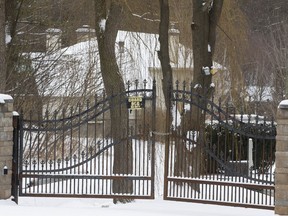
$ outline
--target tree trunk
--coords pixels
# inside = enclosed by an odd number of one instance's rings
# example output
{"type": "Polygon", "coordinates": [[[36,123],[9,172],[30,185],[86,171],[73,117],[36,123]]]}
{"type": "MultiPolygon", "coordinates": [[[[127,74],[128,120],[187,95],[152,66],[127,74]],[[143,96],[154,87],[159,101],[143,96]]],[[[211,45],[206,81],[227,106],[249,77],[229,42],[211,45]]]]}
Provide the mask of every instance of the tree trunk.
{"type": "Polygon", "coordinates": [[[5,0],[0,0],[0,93],[4,93],[5,92],[6,80],[6,45],[5,22],[5,0]]]}
{"type": "MultiPolygon", "coordinates": [[[[158,57],[159,59],[161,64],[163,80],[162,81],[162,89],[164,97],[166,114],[165,123],[165,131],[167,135],[168,133],[169,135],[172,122],[171,96],[172,76],[172,69],[170,64],[169,49],[169,34],[168,36],[170,20],[169,15],[170,17],[169,10],[169,1],[167,0],[160,0],[160,14],[159,35],[160,49],[158,52],[158,57]]],[[[166,153],[168,151],[170,142],[169,137],[170,136],[165,136],[166,153]]],[[[166,159],[166,163],[168,162],[166,159]]],[[[164,166],[168,167],[167,165],[164,166]]],[[[167,170],[164,171],[167,172],[167,170]]]]}
{"type": "Polygon", "coordinates": [[[160,10],[161,14],[160,17],[159,34],[160,50],[158,53],[158,57],[161,63],[162,73],[163,75],[162,86],[165,102],[165,106],[169,113],[171,105],[170,94],[170,85],[172,85],[172,69],[170,64],[169,49],[169,37],[168,33],[169,29],[169,4],[168,0],[160,0],[160,10]]]}
{"type": "MultiPolygon", "coordinates": [[[[127,129],[128,112],[125,102],[122,106],[120,102],[126,96],[116,96],[116,93],[123,92],[125,91],[125,85],[117,64],[115,52],[115,43],[117,34],[121,20],[123,9],[120,3],[116,1],[112,1],[109,8],[109,14],[106,14],[106,0],[95,0],[96,14],[96,31],[100,60],[101,70],[104,86],[108,97],[113,97],[110,102],[111,110],[110,108],[111,126],[111,134],[114,143],[119,143],[114,146],[114,155],[113,174],[132,174],[133,166],[133,158],[131,141],[127,140],[128,128],[127,129]]],[[[130,194],[133,192],[133,182],[130,180],[121,179],[123,180],[113,180],[113,193],[130,194]]],[[[121,199],[114,199],[114,203],[131,201],[123,198],[121,199]]]]}
{"type": "MultiPolygon", "coordinates": [[[[223,0],[213,0],[213,4],[211,0],[206,0],[205,2],[197,0],[193,0],[193,18],[191,27],[192,31],[193,62],[194,63],[193,74],[193,79],[194,91],[198,93],[200,97],[192,97],[197,106],[193,105],[182,117],[180,131],[178,132],[182,137],[182,141],[176,142],[181,146],[176,147],[177,150],[175,154],[175,173],[179,176],[191,176],[195,177],[200,175],[202,170],[205,169],[205,158],[203,158],[202,153],[205,143],[205,112],[202,111],[207,107],[206,99],[210,99],[212,90],[210,87],[212,76],[210,72],[212,65],[212,58],[215,46],[216,28],[221,12],[223,0]],[[196,141],[196,145],[191,152],[185,147],[187,131],[193,131],[199,134],[196,141]],[[187,163],[192,169],[189,173],[181,168],[186,166],[179,165],[179,163],[187,163]],[[206,68],[208,73],[203,73],[206,68]],[[185,155],[184,159],[179,156],[185,155]]],[[[197,185],[193,187],[198,190],[199,188],[197,185]]]]}

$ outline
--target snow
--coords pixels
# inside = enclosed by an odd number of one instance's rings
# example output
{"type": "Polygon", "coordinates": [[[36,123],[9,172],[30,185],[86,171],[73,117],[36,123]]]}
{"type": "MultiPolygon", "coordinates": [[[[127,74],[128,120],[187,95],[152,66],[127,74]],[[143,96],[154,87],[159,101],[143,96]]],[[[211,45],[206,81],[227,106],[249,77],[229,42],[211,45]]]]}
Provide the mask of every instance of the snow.
{"type": "MultiPolygon", "coordinates": [[[[255,101],[269,101],[273,100],[272,94],[273,90],[271,87],[267,86],[248,86],[247,88],[247,92],[250,98],[250,100],[255,101]]],[[[249,100],[249,98],[246,99],[249,100]]]]}
{"type": "Polygon", "coordinates": [[[205,216],[230,216],[233,211],[233,216],[270,216],[274,215],[274,211],[235,207],[229,207],[213,205],[171,201],[165,201],[161,199],[149,200],[137,200],[134,202],[126,204],[120,204],[114,205],[110,199],[102,199],[58,198],[44,198],[20,197],[19,202],[19,206],[10,200],[0,200],[1,215],[18,216],[18,215],[25,216],[60,216],[64,215],[75,216],[83,215],[88,216],[96,215],[107,216],[117,215],[118,216],[148,216],[184,216],[188,215],[205,216]]]}
{"type": "Polygon", "coordinates": [[[84,95],[84,91],[92,91],[102,82],[98,79],[100,68],[98,55],[97,42],[95,37],[93,40],[86,42],[81,42],[67,48],[62,49],[49,55],[45,55],[44,53],[31,53],[29,57],[32,61],[33,67],[37,69],[36,81],[40,84],[38,85],[40,95],[47,96],[51,95],[56,96],[77,96],[84,95]],[[86,85],[86,89],[82,87],[86,85]]]}
{"type": "Polygon", "coordinates": [[[25,216],[51,216],[64,216],[62,215],[77,216],[81,215],[90,216],[94,215],[109,216],[113,215],[122,216],[148,216],[186,216],[190,215],[205,216],[230,216],[232,211],[234,216],[270,216],[274,215],[274,211],[268,210],[262,210],[249,208],[231,207],[216,205],[192,203],[188,202],[180,202],[163,200],[164,160],[165,145],[156,145],[156,164],[161,164],[161,166],[155,166],[155,195],[156,199],[152,200],[135,200],[134,202],[125,204],[113,204],[112,199],[86,198],[58,198],[36,197],[19,197],[19,201],[17,205],[9,199],[5,200],[0,200],[0,205],[1,215],[18,216],[18,215],[25,216]]]}
{"type": "Polygon", "coordinates": [[[210,68],[207,66],[204,67],[203,65],[202,69],[205,75],[210,75],[211,73],[210,72],[210,68]]]}
{"type": "Polygon", "coordinates": [[[62,33],[61,29],[55,28],[48,28],[46,31],[46,33],[53,33],[58,34],[62,33]]]}
{"type": "Polygon", "coordinates": [[[176,35],[174,34],[179,35],[180,33],[180,31],[179,30],[175,28],[175,24],[172,24],[171,28],[169,30],[169,34],[173,34],[176,35]]]}
{"type": "Polygon", "coordinates": [[[208,52],[212,53],[211,52],[211,47],[209,43],[208,45],[208,52]]]}
{"type": "Polygon", "coordinates": [[[99,25],[101,32],[104,32],[105,31],[106,23],[106,19],[101,19],[99,23],[99,25]]]}
{"type": "MultiPolygon", "coordinates": [[[[63,215],[76,216],[83,215],[88,216],[97,215],[106,216],[110,215],[125,216],[147,216],[168,216],[172,215],[181,216],[191,215],[204,216],[230,216],[233,211],[233,216],[270,216],[274,215],[274,211],[235,207],[220,206],[214,205],[190,203],[188,202],[164,201],[162,197],[163,196],[164,158],[165,146],[163,145],[156,144],[156,164],[162,164],[155,167],[155,188],[156,200],[137,200],[131,203],[114,205],[111,199],[73,198],[52,198],[22,197],[19,198],[19,205],[17,205],[10,200],[0,200],[0,205],[1,215],[7,215],[12,216],[16,215],[27,216],[37,216],[41,214],[41,216],[58,216],[63,215]]],[[[195,131],[190,131],[189,136],[196,140],[195,131]]]]}
{"type": "Polygon", "coordinates": [[[88,25],[83,25],[82,27],[77,29],[76,32],[79,33],[86,33],[95,32],[95,29],[93,29],[88,25]]]}
{"type": "Polygon", "coordinates": [[[172,123],[174,128],[178,127],[179,125],[180,127],[181,121],[181,116],[179,111],[176,107],[176,105],[173,105],[172,110],[173,119],[172,123]]]}
{"type": "MultiPolygon", "coordinates": [[[[81,88],[87,76],[94,75],[100,72],[100,65],[98,53],[98,46],[96,38],[91,38],[90,40],[83,42],[83,41],[71,46],[61,49],[56,52],[48,53],[48,56],[44,53],[30,53],[24,54],[33,61],[33,66],[37,71],[37,82],[40,82],[39,91],[42,95],[65,96],[72,95],[83,95],[81,88]],[[70,86],[74,83],[73,79],[79,80],[75,86],[70,86]],[[93,74],[88,74],[90,70],[93,74]]],[[[145,79],[151,82],[155,75],[152,68],[158,69],[162,67],[157,55],[157,50],[159,50],[159,35],[146,33],[135,32],[119,31],[116,40],[116,45],[120,41],[125,42],[124,53],[120,53],[120,47],[116,46],[115,48],[117,61],[121,72],[125,81],[132,80],[143,80],[145,79]]],[[[178,59],[177,67],[182,68],[192,68],[192,51],[179,43],[177,61],[178,59]]],[[[101,29],[105,30],[106,19],[102,19],[99,24],[101,29]]],[[[77,30],[87,31],[89,26],[82,26],[84,27],[77,30]]],[[[48,29],[53,33],[58,31],[55,29],[48,29]]],[[[101,80],[99,79],[93,78],[88,80],[101,80]]]]}
{"type": "Polygon", "coordinates": [[[13,113],[13,116],[20,116],[18,112],[16,111],[11,112],[13,113]]]}
{"type": "Polygon", "coordinates": [[[140,15],[132,13],[133,16],[140,18],[147,21],[155,22],[159,22],[161,20],[157,19],[151,19],[144,17],[144,16],[149,13],[145,13],[142,15],[140,15]]]}
{"type": "Polygon", "coordinates": [[[284,100],[280,102],[279,107],[281,109],[287,109],[288,107],[288,100],[284,100]]]}
{"type": "Polygon", "coordinates": [[[13,98],[9,95],[4,94],[0,94],[0,104],[5,104],[5,100],[13,100],[13,98]]]}
{"type": "Polygon", "coordinates": [[[5,40],[6,44],[10,43],[12,38],[11,37],[9,34],[6,34],[5,40]]]}
{"type": "Polygon", "coordinates": [[[7,44],[11,42],[12,38],[9,32],[9,29],[7,25],[5,28],[5,43],[7,44]]]}

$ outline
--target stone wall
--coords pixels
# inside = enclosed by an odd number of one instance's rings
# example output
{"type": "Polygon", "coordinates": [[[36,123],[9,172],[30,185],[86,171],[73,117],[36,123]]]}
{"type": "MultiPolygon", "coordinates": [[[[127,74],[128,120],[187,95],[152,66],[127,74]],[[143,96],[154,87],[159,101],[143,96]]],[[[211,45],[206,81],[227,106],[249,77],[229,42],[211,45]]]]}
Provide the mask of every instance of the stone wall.
{"type": "Polygon", "coordinates": [[[11,195],[11,182],[12,172],[11,167],[12,169],[13,144],[13,127],[12,123],[13,119],[13,98],[7,95],[0,94],[0,199],[6,199],[10,197],[11,195]],[[8,169],[7,175],[4,171],[5,165],[8,169]]]}
{"type": "Polygon", "coordinates": [[[280,103],[277,114],[277,126],[276,149],[276,161],[275,182],[275,214],[282,215],[288,215],[288,99],[280,103]]]}

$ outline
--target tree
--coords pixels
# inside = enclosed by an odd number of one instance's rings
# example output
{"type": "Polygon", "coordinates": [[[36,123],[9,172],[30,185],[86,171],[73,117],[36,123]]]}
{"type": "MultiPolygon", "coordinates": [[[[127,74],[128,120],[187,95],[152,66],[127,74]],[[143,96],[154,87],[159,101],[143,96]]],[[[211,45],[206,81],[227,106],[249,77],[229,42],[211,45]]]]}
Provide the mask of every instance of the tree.
{"type": "MultiPolygon", "coordinates": [[[[17,46],[21,43],[24,47],[24,42],[20,42],[19,38],[18,29],[21,24],[21,20],[24,21],[28,13],[30,17],[30,13],[24,10],[31,5],[31,1],[17,0],[13,0],[9,1],[6,1],[6,10],[7,30],[11,38],[11,39],[7,45],[6,54],[6,58],[7,70],[5,80],[6,84],[5,91],[10,94],[14,96],[14,104],[15,110],[21,110],[19,96],[23,97],[23,95],[34,94],[36,97],[31,100],[30,107],[42,109],[41,104],[42,104],[41,100],[38,96],[38,91],[35,78],[31,64],[31,60],[27,58],[22,55],[23,51],[21,46],[17,46]]],[[[21,100],[26,102],[30,99],[21,100]]]]}
{"type": "Polygon", "coordinates": [[[193,19],[191,27],[192,29],[193,60],[194,64],[193,71],[193,81],[195,85],[201,85],[200,94],[205,97],[210,97],[209,92],[209,87],[211,83],[212,75],[210,71],[213,65],[212,58],[215,51],[216,31],[217,24],[219,20],[221,13],[223,2],[223,0],[219,0],[213,1],[209,0],[203,1],[193,0],[193,19]],[[203,72],[206,67],[208,69],[208,73],[203,72]]]}
{"type": "MultiPolygon", "coordinates": [[[[178,145],[181,145],[176,148],[175,157],[174,174],[180,176],[191,176],[195,177],[201,175],[201,164],[205,164],[203,160],[201,152],[204,146],[205,140],[205,115],[202,111],[207,105],[207,101],[211,96],[211,89],[210,87],[212,79],[212,75],[210,72],[213,65],[212,59],[215,51],[216,31],[217,24],[220,17],[223,3],[223,0],[212,1],[208,0],[205,1],[193,0],[193,18],[191,27],[192,33],[193,63],[193,85],[200,97],[193,96],[192,100],[197,101],[197,106],[190,107],[190,110],[187,110],[181,118],[181,125],[179,134],[181,135],[181,140],[178,145]],[[196,147],[188,154],[189,150],[186,149],[186,139],[188,131],[195,131],[199,134],[196,147]],[[183,166],[179,166],[178,163],[183,163],[183,160],[185,164],[193,165],[191,173],[187,173],[187,170],[183,170],[183,166]]],[[[199,185],[193,186],[197,191],[198,189],[199,185]]]]}
{"type": "MultiPolygon", "coordinates": [[[[110,102],[111,109],[110,111],[112,136],[114,143],[120,142],[120,144],[114,146],[114,155],[113,174],[131,174],[133,169],[132,160],[133,157],[131,141],[124,139],[128,133],[127,123],[128,115],[128,110],[125,104],[121,105],[120,102],[126,96],[117,96],[116,93],[125,91],[125,86],[116,61],[115,48],[116,37],[120,26],[123,14],[123,6],[118,0],[114,0],[109,3],[105,0],[95,0],[95,14],[96,32],[99,50],[101,70],[104,86],[107,96],[112,98],[110,102]]],[[[113,193],[130,194],[133,192],[133,182],[130,180],[122,179],[117,179],[113,181],[113,193]]],[[[123,198],[115,198],[113,203],[122,202],[127,202],[131,200],[123,198]]]]}
{"type": "MultiPolygon", "coordinates": [[[[169,49],[169,37],[168,33],[170,24],[170,16],[169,1],[167,0],[160,0],[160,14],[159,35],[160,49],[158,52],[158,57],[161,63],[162,73],[163,74],[162,87],[164,96],[165,106],[167,111],[167,117],[172,116],[170,115],[171,109],[171,100],[170,89],[173,82],[172,77],[172,69],[170,64],[169,49]]],[[[166,132],[168,132],[170,128],[172,119],[166,118],[166,132]]]]}
{"type": "MultiPolygon", "coordinates": [[[[221,99],[222,103],[231,103],[236,109],[244,104],[246,95],[245,90],[245,81],[244,77],[243,66],[245,62],[249,61],[248,43],[248,30],[247,19],[241,8],[237,0],[233,0],[229,1],[223,1],[223,5],[221,15],[218,22],[217,27],[217,44],[215,44],[215,52],[213,57],[215,61],[221,64],[228,73],[227,77],[222,76],[221,80],[228,80],[228,86],[223,87],[230,90],[226,94],[218,88],[217,90],[215,87],[215,94],[217,93],[221,99]]],[[[221,76],[221,72],[214,77],[221,76]]]]}
{"type": "Polygon", "coordinates": [[[3,93],[5,92],[6,80],[6,35],[5,31],[6,27],[5,16],[5,0],[0,0],[0,92],[3,93]]]}
{"type": "Polygon", "coordinates": [[[69,5],[69,11],[67,2],[65,2],[67,6],[63,7],[64,1],[54,1],[55,5],[50,6],[51,0],[41,0],[37,1],[31,0],[10,0],[6,2],[6,11],[7,29],[11,38],[7,46],[6,52],[7,59],[6,92],[13,95],[15,110],[23,110],[24,117],[30,117],[29,113],[32,109],[37,115],[45,108],[51,113],[57,110],[69,107],[74,107],[78,103],[84,104],[89,97],[95,98],[96,90],[101,91],[99,79],[95,78],[99,75],[97,66],[99,65],[98,52],[95,41],[91,41],[91,46],[87,46],[85,51],[82,49],[77,51],[86,54],[82,55],[76,53],[72,56],[66,53],[67,47],[72,45],[72,41],[76,43],[76,29],[82,26],[68,16],[74,13],[75,17],[79,17],[76,8],[82,13],[84,5],[88,1],[82,0],[69,5]],[[48,47],[47,38],[47,34],[46,30],[52,27],[61,30],[58,36],[59,40],[52,43],[48,47]],[[79,59],[86,55],[86,59],[79,59]],[[57,11],[52,12],[57,7],[57,11]],[[87,57],[89,52],[89,60],[87,57]]]}
{"type": "MultiPolygon", "coordinates": [[[[288,49],[287,44],[288,26],[286,22],[280,22],[269,28],[266,31],[265,39],[263,44],[265,49],[261,50],[261,54],[264,55],[265,65],[265,73],[261,73],[261,81],[266,83],[264,84],[270,87],[273,98],[273,101],[269,102],[273,104],[273,116],[276,116],[277,111],[277,107],[281,101],[287,97],[288,91],[288,81],[287,83],[288,75],[288,66],[287,62],[288,58],[288,49]]],[[[265,107],[265,111],[269,112],[268,107],[265,107]]]]}

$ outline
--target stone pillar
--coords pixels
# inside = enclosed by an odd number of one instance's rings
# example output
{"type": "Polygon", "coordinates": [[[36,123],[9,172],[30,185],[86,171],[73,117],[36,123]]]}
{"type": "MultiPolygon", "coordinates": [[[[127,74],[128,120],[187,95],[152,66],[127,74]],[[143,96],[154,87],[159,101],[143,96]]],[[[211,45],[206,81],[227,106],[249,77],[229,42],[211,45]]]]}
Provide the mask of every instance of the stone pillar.
{"type": "Polygon", "coordinates": [[[13,101],[12,97],[8,95],[0,94],[0,199],[6,199],[10,197],[11,195],[12,170],[13,143],[13,101]]]}
{"type": "Polygon", "coordinates": [[[275,181],[275,214],[282,215],[288,215],[288,100],[283,100],[279,105],[277,115],[277,125],[276,148],[276,160],[275,181]]]}

